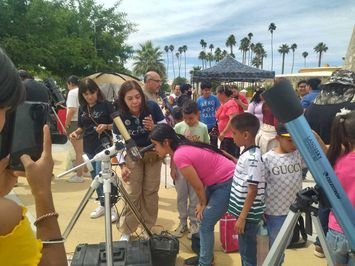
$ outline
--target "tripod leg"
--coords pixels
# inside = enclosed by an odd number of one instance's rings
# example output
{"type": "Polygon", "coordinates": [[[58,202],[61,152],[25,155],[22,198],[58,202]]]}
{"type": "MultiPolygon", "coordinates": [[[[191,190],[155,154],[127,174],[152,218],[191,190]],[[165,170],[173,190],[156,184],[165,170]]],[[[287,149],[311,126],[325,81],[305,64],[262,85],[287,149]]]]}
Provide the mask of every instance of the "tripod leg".
{"type": "Polygon", "coordinates": [[[71,219],[65,230],[63,234],[63,238],[66,239],[70,233],[73,228],[73,227],[80,216],[82,212],[86,205],[87,205],[88,201],[99,184],[95,177],[95,180],[92,181],[91,185],[87,191],[79,205],[79,206],[71,219]]]}
{"type": "Polygon", "coordinates": [[[107,178],[105,178],[103,183],[103,187],[105,204],[105,227],[106,247],[106,253],[107,265],[113,265],[112,244],[112,234],[111,213],[111,206],[110,202],[111,194],[111,180],[107,178]]]}
{"type": "Polygon", "coordinates": [[[325,235],[323,230],[318,216],[314,215],[313,216],[313,221],[318,237],[325,255],[325,257],[327,261],[327,265],[332,266],[334,266],[334,262],[329,250],[328,245],[327,246],[325,235]]]}
{"type": "Polygon", "coordinates": [[[302,215],[298,212],[296,213],[290,210],[271,248],[267,256],[264,261],[263,266],[276,265],[281,262],[280,261],[281,257],[285,250],[287,246],[289,238],[293,233],[294,228],[297,222],[299,215],[302,215]]]}

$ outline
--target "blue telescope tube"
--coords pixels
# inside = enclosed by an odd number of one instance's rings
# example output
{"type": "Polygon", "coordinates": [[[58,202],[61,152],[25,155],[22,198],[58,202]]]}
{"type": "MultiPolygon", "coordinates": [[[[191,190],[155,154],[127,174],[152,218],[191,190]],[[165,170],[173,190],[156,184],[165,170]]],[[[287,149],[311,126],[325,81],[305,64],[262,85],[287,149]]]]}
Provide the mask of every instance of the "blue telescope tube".
{"type": "Polygon", "coordinates": [[[317,141],[308,123],[303,115],[303,108],[290,82],[286,80],[282,80],[273,87],[261,94],[271,109],[274,115],[280,122],[284,123],[292,138],[305,161],[317,184],[322,190],[330,203],[331,208],[343,230],[350,244],[352,250],[355,250],[355,211],[326,156],[317,141]]]}

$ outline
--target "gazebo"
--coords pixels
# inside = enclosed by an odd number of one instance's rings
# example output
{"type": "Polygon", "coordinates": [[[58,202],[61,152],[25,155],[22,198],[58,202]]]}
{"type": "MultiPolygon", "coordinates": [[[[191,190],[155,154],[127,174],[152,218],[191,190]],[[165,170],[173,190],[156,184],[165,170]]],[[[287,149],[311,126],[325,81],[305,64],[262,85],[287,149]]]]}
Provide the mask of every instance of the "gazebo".
{"type": "Polygon", "coordinates": [[[198,71],[194,73],[192,78],[193,82],[210,81],[227,81],[225,82],[233,81],[250,82],[254,82],[267,79],[275,79],[275,71],[268,71],[259,69],[245,65],[239,62],[229,55],[227,55],[224,59],[214,66],[203,70],[198,71]]]}

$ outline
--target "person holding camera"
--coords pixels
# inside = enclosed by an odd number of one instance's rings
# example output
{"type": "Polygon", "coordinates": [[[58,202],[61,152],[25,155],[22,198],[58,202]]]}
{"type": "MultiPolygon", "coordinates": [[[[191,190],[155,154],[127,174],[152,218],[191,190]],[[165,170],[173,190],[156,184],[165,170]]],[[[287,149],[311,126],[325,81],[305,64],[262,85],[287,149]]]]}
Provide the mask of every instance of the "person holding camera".
{"type": "MultiPolygon", "coordinates": [[[[51,180],[54,163],[52,159],[50,133],[48,125],[43,128],[44,141],[43,142],[43,151],[40,159],[35,162],[27,155],[22,155],[20,158],[26,172],[15,172],[8,169],[9,161],[9,155],[0,160],[0,260],[2,265],[67,265],[66,252],[65,254],[64,243],[57,220],[58,214],[55,210],[51,189],[51,180]],[[27,209],[6,198],[6,196],[14,186],[17,181],[17,176],[26,176],[35,202],[37,219],[34,224],[37,229],[37,237],[33,232],[29,221],[26,215],[27,209]]],[[[7,113],[15,109],[25,99],[25,90],[15,67],[15,66],[0,47],[0,63],[1,67],[0,76],[0,130],[3,131],[6,120],[7,113]]]]}
{"type": "MultiPolygon", "coordinates": [[[[83,138],[84,152],[90,160],[98,153],[111,144],[112,134],[112,125],[113,121],[111,115],[114,110],[112,104],[105,100],[103,95],[100,89],[93,79],[87,78],[79,82],[79,102],[80,104],[78,120],[78,128],[70,134],[70,139],[78,139],[83,138]]],[[[90,217],[93,219],[103,216],[105,211],[104,204],[103,186],[101,184],[96,190],[98,198],[100,202],[100,206],[90,213],[90,217]]],[[[101,162],[92,162],[94,170],[90,173],[93,179],[101,172],[101,162]]],[[[115,207],[112,207],[111,214],[112,222],[115,222],[118,218],[115,207]]],[[[116,193],[116,189],[112,189],[112,193],[116,193]]]]}

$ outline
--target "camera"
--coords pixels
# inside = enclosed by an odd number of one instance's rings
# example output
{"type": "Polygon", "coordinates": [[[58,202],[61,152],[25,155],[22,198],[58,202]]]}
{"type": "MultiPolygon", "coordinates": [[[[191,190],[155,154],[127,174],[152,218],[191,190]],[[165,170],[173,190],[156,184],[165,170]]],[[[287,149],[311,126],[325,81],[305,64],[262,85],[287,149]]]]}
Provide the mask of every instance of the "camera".
{"type": "Polygon", "coordinates": [[[24,154],[28,154],[33,160],[37,160],[40,158],[43,148],[43,127],[46,123],[48,119],[49,108],[48,104],[40,102],[32,102],[26,101],[17,107],[15,111],[7,113],[6,120],[3,130],[0,135],[0,158],[3,158],[10,154],[9,168],[15,170],[25,170],[21,162],[20,157],[24,154]]]}

